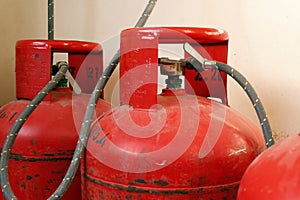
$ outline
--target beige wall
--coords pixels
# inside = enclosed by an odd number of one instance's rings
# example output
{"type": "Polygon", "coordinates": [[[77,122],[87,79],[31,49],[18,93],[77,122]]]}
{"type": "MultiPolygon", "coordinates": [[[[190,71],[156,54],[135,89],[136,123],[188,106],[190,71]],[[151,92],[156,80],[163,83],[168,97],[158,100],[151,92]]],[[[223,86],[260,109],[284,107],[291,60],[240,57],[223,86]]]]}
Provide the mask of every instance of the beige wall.
{"type": "MultiPolygon", "coordinates": [[[[243,73],[256,88],[264,104],[271,122],[274,132],[278,134],[291,134],[299,132],[300,106],[299,101],[300,75],[300,48],[299,44],[300,38],[300,23],[299,2],[295,0],[284,1],[258,0],[230,0],[226,1],[214,0],[187,0],[183,1],[165,0],[158,0],[157,6],[147,25],[154,26],[213,26],[225,29],[230,33],[229,63],[243,73]]],[[[147,0],[89,0],[85,1],[65,0],[55,1],[55,38],[60,39],[76,39],[103,42],[118,34],[122,29],[130,27],[135,23],[143,9],[147,0]]],[[[0,105],[3,105],[14,98],[14,45],[17,40],[27,38],[47,38],[47,0],[42,0],[0,0],[0,6],[1,10],[0,15],[0,105]]],[[[237,109],[249,116],[257,123],[257,119],[248,99],[241,89],[233,81],[229,81],[230,104],[237,109]]]]}
{"type": "Polygon", "coordinates": [[[47,24],[44,24],[44,18],[46,17],[47,13],[44,12],[46,4],[44,5],[39,4],[40,0],[33,0],[29,2],[20,0],[0,0],[0,45],[1,43],[0,52],[0,106],[14,98],[15,94],[15,87],[14,80],[15,82],[14,67],[14,47],[16,40],[23,38],[33,38],[45,36],[47,24]]]}

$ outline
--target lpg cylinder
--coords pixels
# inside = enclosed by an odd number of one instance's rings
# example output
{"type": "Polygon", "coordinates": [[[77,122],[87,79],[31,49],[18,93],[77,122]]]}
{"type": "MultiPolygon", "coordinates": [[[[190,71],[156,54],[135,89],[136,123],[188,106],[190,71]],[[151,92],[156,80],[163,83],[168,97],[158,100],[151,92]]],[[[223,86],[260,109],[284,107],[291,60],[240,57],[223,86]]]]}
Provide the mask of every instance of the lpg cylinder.
{"type": "Polygon", "coordinates": [[[276,144],[264,152],[253,161],[242,178],[240,188],[238,192],[238,199],[241,200],[263,199],[278,200],[296,200],[300,199],[300,134],[291,135],[291,136],[276,144]]]}
{"type": "Polygon", "coordinates": [[[174,200],[185,199],[235,199],[240,180],[247,167],[258,154],[264,150],[264,140],[259,130],[249,119],[226,105],[226,77],[216,71],[208,70],[201,75],[182,67],[182,60],[176,61],[162,62],[165,58],[158,59],[158,43],[183,43],[187,41],[196,47],[199,52],[211,53],[220,59],[226,60],[228,39],[227,33],[218,29],[202,28],[136,28],[122,31],[121,35],[120,62],[120,105],[110,110],[93,123],[86,151],[81,163],[82,179],[82,191],[83,199],[170,199],[174,200]],[[168,77],[166,81],[167,87],[157,96],[157,82],[158,64],[161,72],[168,77]],[[212,94],[224,101],[221,103],[208,99],[212,94]],[[179,77],[186,74],[185,89],[180,88],[183,82],[179,77]],[[203,96],[198,96],[201,91],[203,96]]]}
{"type": "MultiPolygon", "coordinates": [[[[14,192],[19,199],[46,199],[52,194],[59,184],[68,167],[76,145],[78,137],[78,133],[89,96],[102,71],[102,49],[100,45],[95,43],[75,41],[53,40],[23,40],[16,43],[16,94],[17,100],[11,102],[5,105],[0,108],[0,140],[1,148],[10,129],[18,117],[38,92],[50,81],[51,77],[57,70],[52,64],[53,57],[54,53],[63,53],[67,55],[70,73],[74,76],[81,90],[82,94],[76,94],[72,92],[72,88],[67,79],[63,79],[58,85],[56,89],[49,93],[46,97],[29,117],[20,131],[12,149],[8,167],[10,183],[14,192]]],[[[65,195],[63,199],[80,199],[81,193],[81,189],[80,174],[77,174],[69,190],[65,195]]],[[[100,115],[111,106],[101,99],[96,113],[100,115]]],[[[2,193],[0,199],[4,199],[2,193]]]]}

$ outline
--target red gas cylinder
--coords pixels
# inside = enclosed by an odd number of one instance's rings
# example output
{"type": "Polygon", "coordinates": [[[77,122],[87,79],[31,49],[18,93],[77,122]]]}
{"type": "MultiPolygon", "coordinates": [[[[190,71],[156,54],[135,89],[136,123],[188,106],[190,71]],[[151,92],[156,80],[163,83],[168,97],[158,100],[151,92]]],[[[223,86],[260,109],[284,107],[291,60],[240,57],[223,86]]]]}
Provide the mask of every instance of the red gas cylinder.
{"type": "MultiPolygon", "coordinates": [[[[41,103],[29,117],[20,131],[12,150],[8,169],[11,186],[14,192],[19,199],[46,199],[52,194],[59,184],[69,165],[71,159],[77,142],[78,136],[77,132],[80,127],[89,97],[88,93],[94,88],[96,82],[102,71],[102,49],[99,44],[86,42],[72,41],[24,40],[16,43],[16,95],[17,99],[0,108],[0,138],[1,148],[10,129],[15,121],[36,94],[47,84],[55,70],[52,66],[53,53],[59,52],[68,54],[68,62],[70,66],[70,72],[74,76],[82,91],[82,94],[74,94],[66,82],[61,82],[59,87],[49,93],[41,103]]],[[[80,176],[78,173],[71,186],[69,191],[65,194],[64,199],[80,199],[81,194],[80,187],[80,176]]],[[[100,99],[100,104],[97,108],[97,113],[101,114],[111,106],[100,99]]],[[[5,199],[1,193],[1,199],[5,199]]]]}
{"type": "Polygon", "coordinates": [[[174,200],[185,199],[235,199],[240,180],[247,167],[258,154],[264,150],[264,140],[258,128],[247,118],[226,105],[206,98],[209,96],[212,83],[221,99],[226,100],[226,78],[217,72],[208,70],[201,77],[193,71],[183,71],[180,67],[180,61],[160,66],[162,74],[168,75],[167,83],[168,87],[161,94],[157,96],[158,52],[158,42],[173,43],[182,43],[188,41],[204,53],[206,48],[217,57],[226,60],[227,46],[227,33],[218,29],[196,28],[139,28],[124,30],[121,35],[120,84],[120,105],[100,117],[93,124],[86,151],[81,163],[83,199],[170,199],[174,200]],[[177,77],[190,74],[185,80],[185,89],[180,89],[181,82],[177,77]],[[221,79],[213,79],[214,72],[221,79]],[[199,92],[203,92],[203,96],[194,95],[199,92]],[[192,87],[197,87],[195,93],[192,87]]]}
{"type": "Polygon", "coordinates": [[[300,199],[300,134],[296,134],[291,136],[276,144],[261,154],[260,156],[256,158],[246,171],[241,181],[241,185],[238,194],[238,199],[241,200],[263,199],[278,200],[296,200],[300,199]]]}

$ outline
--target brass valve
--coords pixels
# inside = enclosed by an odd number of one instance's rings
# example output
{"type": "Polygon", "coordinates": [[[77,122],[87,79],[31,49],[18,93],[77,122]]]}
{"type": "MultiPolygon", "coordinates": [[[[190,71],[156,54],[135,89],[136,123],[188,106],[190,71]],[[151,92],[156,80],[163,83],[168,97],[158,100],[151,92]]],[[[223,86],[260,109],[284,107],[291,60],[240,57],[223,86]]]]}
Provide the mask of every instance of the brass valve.
{"type": "Polygon", "coordinates": [[[186,63],[187,62],[183,59],[178,60],[174,60],[164,57],[161,58],[160,57],[158,62],[160,67],[160,71],[162,75],[175,76],[185,75],[184,74],[186,63]]]}
{"type": "Polygon", "coordinates": [[[181,88],[182,83],[182,79],[181,79],[178,77],[185,74],[186,62],[186,60],[182,59],[178,60],[174,60],[164,57],[163,58],[159,58],[159,60],[158,62],[160,67],[160,71],[162,75],[167,75],[168,77],[165,81],[166,85],[167,83],[167,88],[172,89],[177,89],[181,88]]]}
{"type": "Polygon", "coordinates": [[[185,75],[185,69],[192,69],[198,71],[198,72],[201,71],[207,70],[203,68],[201,63],[199,61],[192,57],[184,59],[176,60],[171,59],[164,57],[160,58],[159,57],[158,63],[160,67],[160,71],[162,75],[175,76],[185,75]]]}

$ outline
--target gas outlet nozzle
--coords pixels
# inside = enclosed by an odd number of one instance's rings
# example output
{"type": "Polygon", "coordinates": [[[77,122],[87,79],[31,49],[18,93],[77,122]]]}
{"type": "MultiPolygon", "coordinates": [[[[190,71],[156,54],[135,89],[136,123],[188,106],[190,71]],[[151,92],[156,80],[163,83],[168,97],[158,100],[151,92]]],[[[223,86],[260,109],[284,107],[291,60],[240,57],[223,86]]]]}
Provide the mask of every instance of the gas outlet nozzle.
{"type": "Polygon", "coordinates": [[[170,59],[166,57],[159,58],[158,63],[160,67],[161,74],[171,76],[177,76],[184,75],[185,73],[185,69],[193,69],[197,71],[198,72],[206,71],[207,69],[216,68],[216,61],[210,60],[207,59],[202,56],[188,43],[184,43],[183,47],[186,52],[193,56],[185,59],[176,60],[170,59]]]}

